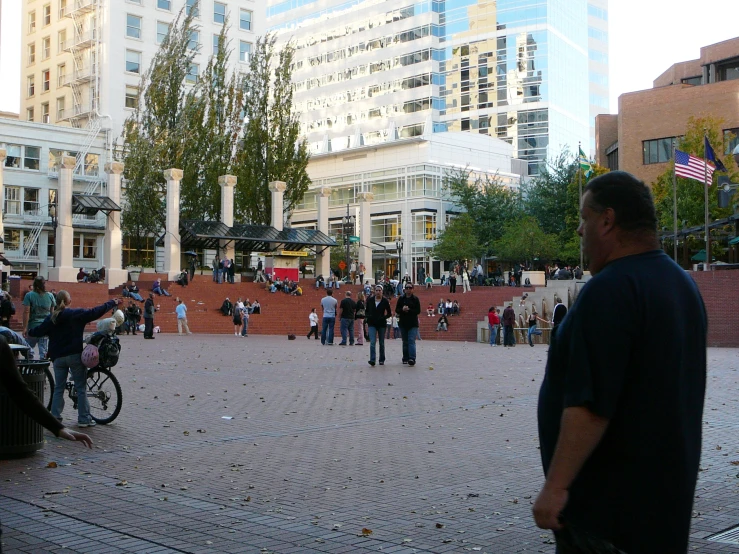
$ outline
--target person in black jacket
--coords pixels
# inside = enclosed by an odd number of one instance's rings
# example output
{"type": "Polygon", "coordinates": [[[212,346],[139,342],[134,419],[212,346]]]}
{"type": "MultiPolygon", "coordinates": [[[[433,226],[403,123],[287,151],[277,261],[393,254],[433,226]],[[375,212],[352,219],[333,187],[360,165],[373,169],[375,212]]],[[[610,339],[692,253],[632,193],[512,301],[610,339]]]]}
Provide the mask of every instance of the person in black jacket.
{"type": "Polygon", "coordinates": [[[387,319],[392,316],[391,308],[388,300],[383,295],[383,286],[377,283],[374,288],[374,297],[367,299],[365,307],[365,322],[368,327],[368,331],[370,343],[370,359],[368,362],[371,366],[375,366],[376,354],[376,342],[379,338],[380,349],[379,360],[380,365],[384,365],[385,359],[385,332],[387,319]]]}
{"type": "Polygon", "coordinates": [[[421,311],[420,301],[413,293],[413,283],[406,282],[404,288],[404,295],[399,298],[397,302],[395,312],[398,316],[398,324],[401,333],[403,353],[402,363],[412,366],[416,364],[416,339],[418,335],[419,322],[418,317],[421,311]]]}
{"type": "Polygon", "coordinates": [[[129,305],[126,309],[125,315],[127,322],[127,327],[126,334],[132,333],[135,337],[137,329],[141,316],[141,311],[139,307],[135,305],[133,301],[129,301],[129,305]]]}
{"type": "Polygon", "coordinates": [[[98,319],[119,304],[119,299],[110,300],[104,304],[91,309],[69,308],[72,300],[68,292],[60,290],[56,298],[56,306],[51,314],[38,326],[28,331],[28,335],[32,337],[49,336],[48,357],[53,360],[55,379],[55,386],[52,403],[52,415],[61,421],[61,413],[64,407],[64,394],[67,376],[71,372],[77,393],[78,427],[95,426],[95,421],[91,418],[89,403],[86,396],[87,384],[87,368],[82,364],[81,355],[84,349],[83,336],[86,324],[98,319]]]}
{"type": "Polygon", "coordinates": [[[154,339],[153,332],[154,315],[155,309],[153,298],[154,297],[153,292],[150,292],[148,297],[144,305],[144,314],[143,314],[145,326],[144,335],[144,339],[154,339]]]}

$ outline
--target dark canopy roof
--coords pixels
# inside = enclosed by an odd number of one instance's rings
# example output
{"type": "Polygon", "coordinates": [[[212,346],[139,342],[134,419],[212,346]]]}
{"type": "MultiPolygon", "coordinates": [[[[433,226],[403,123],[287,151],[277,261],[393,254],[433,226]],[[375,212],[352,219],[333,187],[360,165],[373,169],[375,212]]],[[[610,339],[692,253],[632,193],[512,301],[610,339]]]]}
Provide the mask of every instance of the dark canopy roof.
{"type": "Polygon", "coordinates": [[[91,215],[97,214],[100,210],[108,214],[114,211],[121,211],[120,207],[108,197],[88,194],[73,194],[72,210],[74,214],[91,215]]]}
{"type": "MultiPolygon", "coordinates": [[[[180,224],[181,249],[201,248],[214,249],[219,247],[220,241],[233,241],[236,249],[241,251],[258,252],[270,252],[278,250],[298,251],[308,247],[316,248],[336,246],[336,242],[325,234],[316,230],[300,228],[290,228],[279,231],[271,226],[247,224],[237,224],[230,228],[220,221],[183,220],[180,224]]],[[[163,245],[163,240],[159,239],[157,245],[163,245]]]]}

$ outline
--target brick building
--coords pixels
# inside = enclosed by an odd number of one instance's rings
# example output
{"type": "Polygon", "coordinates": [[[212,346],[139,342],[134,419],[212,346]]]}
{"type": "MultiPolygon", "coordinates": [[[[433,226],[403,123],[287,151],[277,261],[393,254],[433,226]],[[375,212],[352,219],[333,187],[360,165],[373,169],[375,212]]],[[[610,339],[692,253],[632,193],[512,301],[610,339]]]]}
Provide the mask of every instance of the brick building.
{"type": "Polygon", "coordinates": [[[620,95],[617,115],[600,115],[596,117],[596,162],[604,167],[628,171],[648,183],[652,183],[665,170],[672,155],[671,146],[672,139],[683,134],[689,117],[709,115],[723,119],[723,130],[726,137],[722,151],[716,148],[719,157],[730,152],[739,157],[739,75],[739,37],[701,48],[699,59],[676,63],[654,80],[653,88],[620,95]],[[731,134],[736,136],[729,140],[731,134]]]}

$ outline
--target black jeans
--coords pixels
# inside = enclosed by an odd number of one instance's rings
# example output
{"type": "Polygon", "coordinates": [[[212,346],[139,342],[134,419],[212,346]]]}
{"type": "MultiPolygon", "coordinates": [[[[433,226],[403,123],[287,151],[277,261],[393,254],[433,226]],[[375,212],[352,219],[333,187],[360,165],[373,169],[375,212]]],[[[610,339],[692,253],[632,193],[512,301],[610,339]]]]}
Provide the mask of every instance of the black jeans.
{"type": "Polygon", "coordinates": [[[154,337],[153,336],[153,322],[154,322],[153,318],[144,318],[145,325],[144,336],[146,338],[154,337]]]}
{"type": "Polygon", "coordinates": [[[308,339],[310,339],[311,335],[315,335],[315,339],[318,340],[319,338],[318,327],[317,325],[309,327],[311,328],[307,336],[308,339]]]}
{"type": "Polygon", "coordinates": [[[138,325],[136,318],[130,317],[128,317],[127,322],[128,320],[129,331],[134,335],[136,335],[136,333],[138,325]]]}
{"type": "Polygon", "coordinates": [[[450,293],[455,293],[456,291],[456,279],[449,281],[450,285],[450,293]]]}

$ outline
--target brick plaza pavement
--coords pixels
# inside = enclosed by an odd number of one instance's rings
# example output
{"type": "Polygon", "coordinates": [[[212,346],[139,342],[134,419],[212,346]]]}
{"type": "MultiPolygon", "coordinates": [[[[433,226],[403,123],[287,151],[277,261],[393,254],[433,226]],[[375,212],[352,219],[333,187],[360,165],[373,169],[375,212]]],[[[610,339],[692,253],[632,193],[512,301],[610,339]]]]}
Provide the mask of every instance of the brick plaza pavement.
{"type": "MultiPolygon", "coordinates": [[[[276,337],[193,336],[159,335],[153,342],[122,336],[124,350],[116,370],[126,397],[121,415],[112,425],[89,429],[96,443],[92,452],[49,435],[46,447],[32,458],[0,462],[0,517],[3,527],[3,550],[7,553],[74,552],[87,553],[262,552],[289,553],[533,552],[554,553],[549,534],[534,527],[530,507],[542,482],[535,421],[536,399],[542,376],[547,346],[498,348],[472,343],[420,341],[417,367],[400,365],[400,341],[388,341],[388,366],[367,366],[367,347],[321,347],[317,341],[276,337]]],[[[693,525],[692,552],[739,553],[739,546],[709,542],[705,538],[739,523],[739,453],[739,416],[737,392],[739,377],[739,349],[711,349],[703,454],[693,525]]],[[[75,416],[68,404],[64,417],[75,416]]]]}

